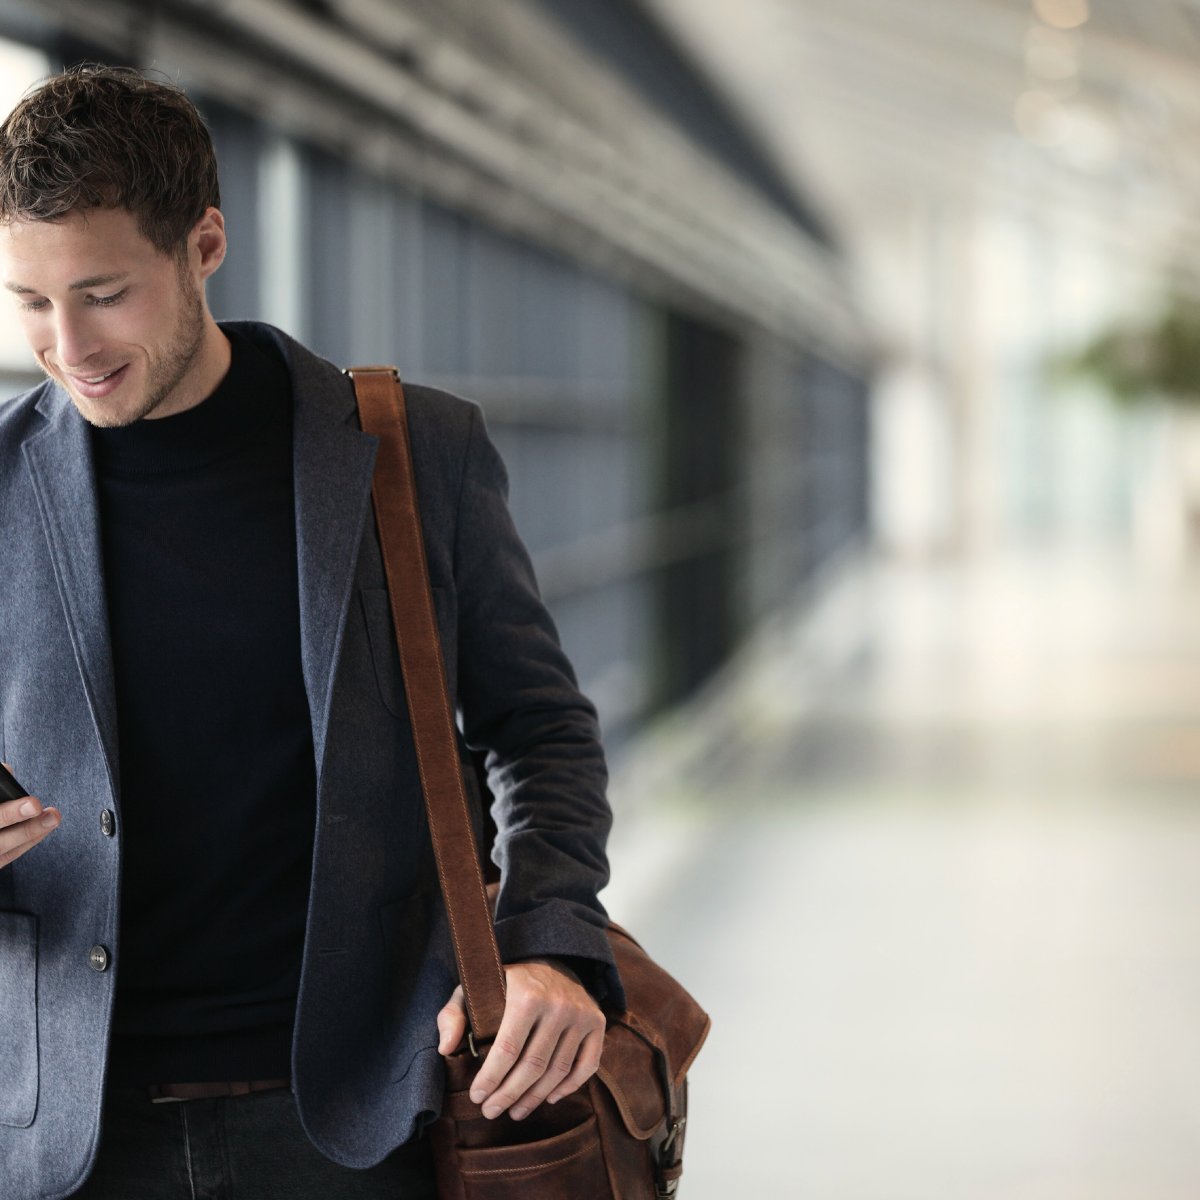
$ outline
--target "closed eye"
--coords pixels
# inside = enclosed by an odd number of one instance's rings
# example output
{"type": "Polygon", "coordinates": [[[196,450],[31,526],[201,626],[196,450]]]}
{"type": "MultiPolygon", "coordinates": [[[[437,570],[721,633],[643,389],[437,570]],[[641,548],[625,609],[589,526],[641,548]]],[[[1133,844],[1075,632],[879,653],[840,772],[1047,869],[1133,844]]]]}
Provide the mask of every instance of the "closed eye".
{"type": "MultiPolygon", "coordinates": [[[[128,289],[123,289],[118,292],[107,295],[91,295],[86,298],[86,303],[91,306],[100,307],[108,307],[117,305],[125,299],[128,289]]],[[[41,312],[49,307],[50,301],[44,297],[20,303],[19,307],[21,311],[30,312],[41,312]]]]}

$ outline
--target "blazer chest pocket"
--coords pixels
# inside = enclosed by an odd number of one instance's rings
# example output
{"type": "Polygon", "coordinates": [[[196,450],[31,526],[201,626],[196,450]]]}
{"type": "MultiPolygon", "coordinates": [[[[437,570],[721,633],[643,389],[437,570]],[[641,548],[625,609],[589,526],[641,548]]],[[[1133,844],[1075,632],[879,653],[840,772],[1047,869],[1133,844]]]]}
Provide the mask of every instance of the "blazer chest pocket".
{"type": "Polygon", "coordinates": [[[38,1099],[37,958],[37,918],[29,914],[0,910],[0,1070],[0,1125],[27,1128],[34,1122],[38,1099]]]}
{"type": "MultiPolygon", "coordinates": [[[[360,594],[374,671],[381,699],[388,711],[397,718],[408,719],[407,703],[391,614],[389,596],[385,588],[362,588],[360,594]]],[[[449,588],[434,586],[432,590],[435,612],[444,663],[453,698],[456,667],[454,640],[453,593],[449,588]]]]}

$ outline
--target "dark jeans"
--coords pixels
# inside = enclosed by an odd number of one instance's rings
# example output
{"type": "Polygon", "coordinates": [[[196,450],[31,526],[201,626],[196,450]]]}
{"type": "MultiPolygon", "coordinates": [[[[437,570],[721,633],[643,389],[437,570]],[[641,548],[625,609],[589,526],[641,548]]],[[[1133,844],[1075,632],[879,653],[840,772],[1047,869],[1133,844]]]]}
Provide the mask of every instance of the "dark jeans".
{"type": "Polygon", "coordinates": [[[219,1099],[151,1103],[143,1089],[111,1089],[107,1096],[99,1155],[93,1175],[74,1196],[79,1200],[432,1200],[436,1195],[428,1142],[418,1141],[403,1146],[374,1168],[359,1171],[338,1166],[321,1155],[303,1132],[291,1091],[282,1089],[219,1099]]]}

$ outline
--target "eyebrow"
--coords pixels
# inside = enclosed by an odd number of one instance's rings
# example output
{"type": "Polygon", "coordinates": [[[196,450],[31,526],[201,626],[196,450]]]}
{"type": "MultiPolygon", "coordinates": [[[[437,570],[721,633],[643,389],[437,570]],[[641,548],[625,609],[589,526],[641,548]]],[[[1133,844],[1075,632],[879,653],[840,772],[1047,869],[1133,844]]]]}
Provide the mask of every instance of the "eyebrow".
{"type": "MultiPolygon", "coordinates": [[[[128,272],[119,272],[89,277],[72,282],[67,289],[72,292],[100,287],[121,281],[127,277],[128,272]]],[[[4,287],[9,291],[19,295],[25,295],[38,294],[35,290],[26,286],[11,282],[5,282],[4,287]]]]}

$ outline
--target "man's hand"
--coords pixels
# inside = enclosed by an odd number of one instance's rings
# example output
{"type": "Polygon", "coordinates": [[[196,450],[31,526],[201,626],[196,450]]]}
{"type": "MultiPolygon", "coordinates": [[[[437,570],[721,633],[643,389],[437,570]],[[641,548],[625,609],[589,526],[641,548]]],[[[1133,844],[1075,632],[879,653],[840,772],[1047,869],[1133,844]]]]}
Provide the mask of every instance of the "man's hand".
{"type": "MultiPolygon", "coordinates": [[[[513,1119],[521,1120],[545,1100],[554,1103],[580,1088],[599,1067],[606,1021],[594,1000],[565,966],[540,959],[506,965],[506,1004],[501,1026],[472,1087],[471,1100],[483,1106],[483,1115],[491,1120],[507,1110],[513,1119]]],[[[439,1052],[448,1056],[458,1048],[468,1028],[462,991],[459,986],[438,1016],[439,1052]]]]}
{"type": "Polygon", "coordinates": [[[0,803],[0,868],[4,867],[29,850],[44,838],[59,824],[60,814],[54,808],[44,808],[35,797],[26,797],[0,803]]]}

